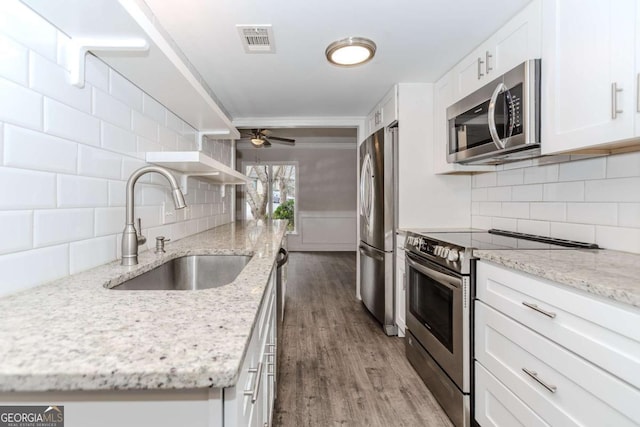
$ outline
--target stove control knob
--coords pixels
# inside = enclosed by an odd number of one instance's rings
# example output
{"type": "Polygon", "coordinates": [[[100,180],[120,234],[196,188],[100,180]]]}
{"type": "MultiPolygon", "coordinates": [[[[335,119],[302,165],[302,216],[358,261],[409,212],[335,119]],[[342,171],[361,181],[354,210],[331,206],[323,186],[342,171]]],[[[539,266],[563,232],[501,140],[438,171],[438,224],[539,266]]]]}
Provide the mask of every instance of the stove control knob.
{"type": "Polygon", "coordinates": [[[440,256],[446,260],[451,250],[447,247],[444,247],[442,251],[440,256]]]}
{"type": "Polygon", "coordinates": [[[434,248],[434,255],[437,256],[441,256],[443,248],[442,246],[436,245],[434,248]]]}
{"type": "Polygon", "coordinates": [[[451,262],[455,262],[459,260],[460,258],[459,252],[456,250],[451,250],[448,255],[447,259],[451,262]]]}

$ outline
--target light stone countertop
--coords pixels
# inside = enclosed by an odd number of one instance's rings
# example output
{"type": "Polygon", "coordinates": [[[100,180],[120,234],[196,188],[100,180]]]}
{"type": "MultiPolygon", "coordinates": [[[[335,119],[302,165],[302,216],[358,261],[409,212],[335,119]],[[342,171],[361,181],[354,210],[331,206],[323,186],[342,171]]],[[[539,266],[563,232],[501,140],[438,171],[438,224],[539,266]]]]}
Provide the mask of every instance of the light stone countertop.
{"type": "Polygon", "coordinates": [[[231,386],[235,383],[286,228],[286,221],[260,222],[251,221],[224,225],[166,245],[166,254],[156,255],[151,251],[141,252],[138,266],[122,267],[118,261],[15,294],[0,299],[0,391],[47,391],[137,389],[185,389],[231,386]],[[106,289],[149,270],[170,259],[195,254],[253,255],[252,259],[233,282],[218,288],[193,291],[118,291],[106,289]]]}
{"type": "Polygon", "coordinates": [[[607,250],[519,250],[474,250],[473,254],[479,258],[510,268],[534,275],[597,295],[640,308],[640,254],[636,254],[607,250]]]}

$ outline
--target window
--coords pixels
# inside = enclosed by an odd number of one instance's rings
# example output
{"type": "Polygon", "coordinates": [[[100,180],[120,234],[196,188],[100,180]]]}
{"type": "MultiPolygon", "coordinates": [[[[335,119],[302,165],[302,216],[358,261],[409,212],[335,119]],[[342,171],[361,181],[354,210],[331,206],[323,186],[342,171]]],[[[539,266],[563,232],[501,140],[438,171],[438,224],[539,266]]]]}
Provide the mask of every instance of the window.
{"type": "Polygon", "coordinates": [[[297,164],[293,163],[260,163],[245,166],[245,174],[253,180],[246,186],[245,219],[289,219],[288,233],[296,233],[297,208],[296,204],[297,192],[297,164]]]}

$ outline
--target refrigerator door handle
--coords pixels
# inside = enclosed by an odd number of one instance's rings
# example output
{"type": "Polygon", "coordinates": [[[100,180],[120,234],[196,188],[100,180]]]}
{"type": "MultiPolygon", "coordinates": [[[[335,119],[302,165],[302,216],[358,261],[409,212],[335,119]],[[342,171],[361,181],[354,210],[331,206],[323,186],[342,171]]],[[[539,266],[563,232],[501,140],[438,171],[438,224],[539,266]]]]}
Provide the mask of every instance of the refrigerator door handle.
{"type": "Polygon", "coordinates": [[[375,259],[382,261],[384,261],[384,256],[383,254],[368,247],[362,244],[359,247],[360,253],[369,257],[375,259]]]}

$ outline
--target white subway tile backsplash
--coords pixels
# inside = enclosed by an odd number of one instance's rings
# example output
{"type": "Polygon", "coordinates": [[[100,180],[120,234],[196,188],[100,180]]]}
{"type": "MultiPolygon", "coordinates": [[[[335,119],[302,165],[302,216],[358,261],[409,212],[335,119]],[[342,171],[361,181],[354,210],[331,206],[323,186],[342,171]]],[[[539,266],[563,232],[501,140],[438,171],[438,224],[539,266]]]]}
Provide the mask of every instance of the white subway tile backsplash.
{"type": "Polygon", "coordinates": [[[94,232],[95,236],[103,236],[105,235],[121,233],[125,226],[125,207],[110,207],[106,208],[95,208],[95,227],[94,232]]]}
{"type": "Polygon", "coordinates": [[[122,156],[107,150],[79,145],[78,162],[78,174],[85,176],[89,176],[105,178],[119,179],[121,175],[122,163],[122,156]]]}
{"type": "Polygon", "coordinates": [[[524,183],[527,184],[541,183],[554,182],[558,181],[559,175],[559,165],[556,164],[552,165],[547,165],[543,166],[526,168],[524,171],[524,183]]]}
{"type": "Polygon", "coordinates": [[[607,157],[607,178],[634,177],[640,176],[640,151],[627,153],[607,157]]]}
{"type": "Polygon", "coordinates": [[[635,253],[640,253],[640,228],[629,228],[605,226],[596,226],[596,243],[601,247],[607,249],[612,249],[635,253]]]}
{"type": "Polygon", "coordinates": [[[177,151],[177,141],[178,135],[173,131],[169,129],[164,127],[159,127],[159,142],[161,146],[163,151],[177,151]]]}
{"type": "Polygon", "coordinates": [[[161,151],[162,146],[161,148],[160,144],[151,140],[150,140],[140,136],[136,137],[137,145],[137,157],[144,158],[146,152],[150,152],[161,151]]]}
{"type": "Polygon", "coordinates": [[[93,94],[92,111],[95,116],[105,121],[118,126],[118,127],[129,130],[131,129],[131,109],[125,104],[116,99],[110,95],[93,87],[93,94]]]}
{"type": "Polygon", "coordinates": [[[117,251],[116,248],[117,240],[115,235],[111,235],[82,241],[72,242],[70,245],[70,274],[74,274],[115,260],[117,251]]]}
{"type": "Polygon", "coordinates": [[[581,181],[593,179],[603,179],[606,175],[606,157],[601,157],[592,159],[563,163],[559,165],[559,181],[581,181]]]}
{"type": "Polygon", "coordinates": [[[194,150],[198,147],[194,141],[181,136],[178,136],[177,147],[178,151],[187,151],[194,150]]]}
{"type": "Polygon", "coordinates": [[[552,237],[583,242],[591,243],[595,242],[595,225],[551,222],[550,236],[552,237]]]}
{"type": "Polygon", "coordinates": [[[566,203],[556,202],[547,202],[543,203],[530,203],[530,215],[531,219],[538,220],[561,222],[566,221],[567,217],[566,210],[566,203]]]}
{"type": "Polygon", "coordinates": [[[94,230],[94,209],[66,209],[36,210],[34,213],[34,224],[33,228],[34,240],[35,247],[49,246],[76,240],[85,239],[93,236],[94,230]]]}
{"type": "Polygon", "coordinates": [[[68,71],[64,68],[32,52],[30,52],[29,79],[31,89],[55,99],[63,103],[85,112],[90,112],[91,104],[91,91],[88,85],[82,88],[75,87],[69,83],[68,71]]]}
{"type": "Polygon", "coordinates": [[[170,111],[167,110],[166,115],[166,119],[165,123],[168,128],[178,133],[182,133],[182,120],[170,111]]]}
{"type": "Polygon", "coordinates": [[[65,276],[69,274],[69,249],[68,244],[13,253],[0,256],[0,271],[2,271],[2,279],[0,289],[0,295],[4,295],[26,289],[65,276]]]}
{"type": "Polygon", "coordinates": [[[158,142],[158,124],[151,119],[146,117],[140,112],[134,110],[132,113],[132,129],[136,135],[147,139],[154,142],[158,142]]]}
{"type": "Polygon", "coordinates": [[[523,184],[523,178],[524,174],[523,169],[517,169],[511,170],[501,171],[497,172],[497,185],[500,186],[515,185],[519,185],[523,184]]]}
{"type": "Polygon", "coordinates": [[[101,122],[101,144],[103,148],[124,154],[133,155],[137,152],[136,136],[131,132],[105,122],[101,122]]]}
{"type": "Polygon", "coordinates": [[[518,220],[517,231],[522,233],[538,235],[543,236],[550,236],[550,222],[521,219],[518,220]]]}
{"type": "Polygon", "coordinates": [[[66,175],[58,175],[57,183],[58,207],[99,207],[108,205],[108,181],[103,179],[66,175]]]}
{"type": "MultiPolygon", "coordinates": [[[[132,158],[124,157],[123,159],[122,170],[120,178],[125,181],[128,180],[132,173],[141,168],[147,165],[147,163],[137,158],[132,158]]],[[[158,174],[146,174],[138,179],[137,183],[151,183],[151,177],[158,174]]]]}
{"type": "Polygon", "coordinates": [[[521,202],[526,201],[532,202],[539,201],[543,201],[543,186],[539,184],[532,184],[530,185],[526,185],[514,186],[512,189],[512,201],[517,201],[521,202]]]}
{"type": "Polygon", "coordinates": [[[0,121],[4,121],[28,127],[34,129],[42,129],[42,121],[43,97],[39,94],[15,83],[0,77],[0,121]]]}
{"type": "Polygon", "coordinates": [[[517,202],[503,202],[502,207],[501,216],[505,217],[514,218],[530,218],[530,210],[529,203],[517,202]]]}
{"type": "Polygon", "coordinates": [[[511,187],[491,187],[487,189],[487,201],[511,201],[511,187]]]}
{"type": "MultiPolygon", "coordinates": [[[[488,189],[486,188],[475,188],[471,190],[471,195],[472,201],[487,201],[488,199],[488,189]]],[[[204,181],[198,181],[201,183],[204,181]]]]}
{"type": "Polygon", "coordinates": [[[511,231],[517,231],[517,220],[512,218],[506,218],[494,217],[491,224],[491,228],[502,230],[511,231]]]}
{"type": "Polygon", "coordinates": [[[113,96],[137,111],[142,111],[142,91],[125,78],[110,68],[109,73],[109,93],[113,96]]]}
{"type": "Polygon", "coordinates": [[[26,6],[17,0],[4,0],[0,2],[0,28],[3,33],[16,40],[25,46],[37,52],[50,60],[55,61],[56,57],[57,30],[46,21],[38,15],[34,13],[26,6]]]}
{"type": "Polygon", "coordinates": [[[56,194],[55,190],[56,180],[55,174],[18,169],[0,167],[0,182],[4,183],[0,187],[0,209],[18,209],[41,208],[54,207],[56,203],[56,194]]]}
{"type": "MultiPolygon", "coordinates": [[[[501,208],[502,204],[499,202],[479,202],[479,207],[480,215],[487,216],[501,216],[501,208]]],[[[196,200],[196,203],[205,203],[205,200],[196,200]]],[[[203,190],[196,190],[200,193],[204,194],[203,190]]]]}
{"type": "Polygon", "coordinates": [[[141,185],[137,187],[137,191],[141,191],[143,199],[143,203],[146,205],[162,205],[165,201],[169,201],[169,191],[168,187],[166,187],[155,185],[141,185]]]}
{"type": "Polygon", "coordinates": [[[15,252],[32,248],[32,233],[33,215],[32,211],[7,211],[5,212],[0,212],[0,235],[3,237],[0,240],[0,254],[15,252]]]}
{"type": "Polygon", "coordinates": [[[618,206],[618,212],[619,216],[618,221],[618,225],[623,227],[627,227],[640,228],[640,203],[619,203],[618,206]]]}
{"type": "Polygon", "coordinates": [[[613,203],[567,203],[567,221],[570,222],[586,224],[607,225],[617,225],[618,213],[617,204],[613,203]]]}
{"type": "MultiPolygon", "coordinates": [[[[108,186],[108,196],[109,206],[125,206],[126,196],[126,182],[120,181],[109,181],[108,186]]],[[[138,201],[136,198],[136,203],[138,201]]]]}
{"type": "Polygon", "coordinates": [[[3,157],[5,166],[17,167],[47,171],[67,173],[76,173],[77,167],[77,143],[72,142],[38,132],[10,125],[4,125],[4,153],[3,157]]]}
{"type": "Polygon", "coordinates": [[[24,86],[28,86],[28,49],[10,38],[0,34],[0,76],[18,83],[24,86]]]}
{"type": "Polygon", "coordinates": [[[544,184],[544,192],[543,197],[544,201],[548,201],[552,202],[559,201],[581,201],[585,200],[585,183],[581,180],[576,182],[564,182],[544,184]]]}
{"type": "Polygon", "coordinates": [[[85,75],[86,81],[90,83],[94,88],[98,88],[103,92],[109,92],[109,69],[107,65],[91,53],[87,53],[85,59],[85,75]]]}
{"type": "Polygon", "coordinates": [[[100,141],[100,124],[99,120],[87,114],[74,109],[51,99],[45,97],[44,102],[44,131],[47,133],[83,143],[94,145],[99,145],[100,141]]]}
{"type": "MultiPolygon", "coordinates": [[[[480,213],[479,202],[471,202],[471,216],[480,215],[480,213]]],[[[204,208],[202,208],[203,215],[205,215],[204,210],[204,208]]],[[[197,206],[205,206],[203,205],[194,205],[197,206]]]]}
{"type": "Polygon", "coordinates": [[[154,121],[155,125],[156,124],[164,125],[166,114],[166,109],[157,101],[150,96],[143,92],[143,106],[142,110],[145,115],[154,121]]]}
{"type": "Polygon", "coordinates": [[[632,177],[630,178],[616,178],[603,180],[585,181],[585,199],[587,201],[610,202],[640,202],[640,177],[632,177]]]}

